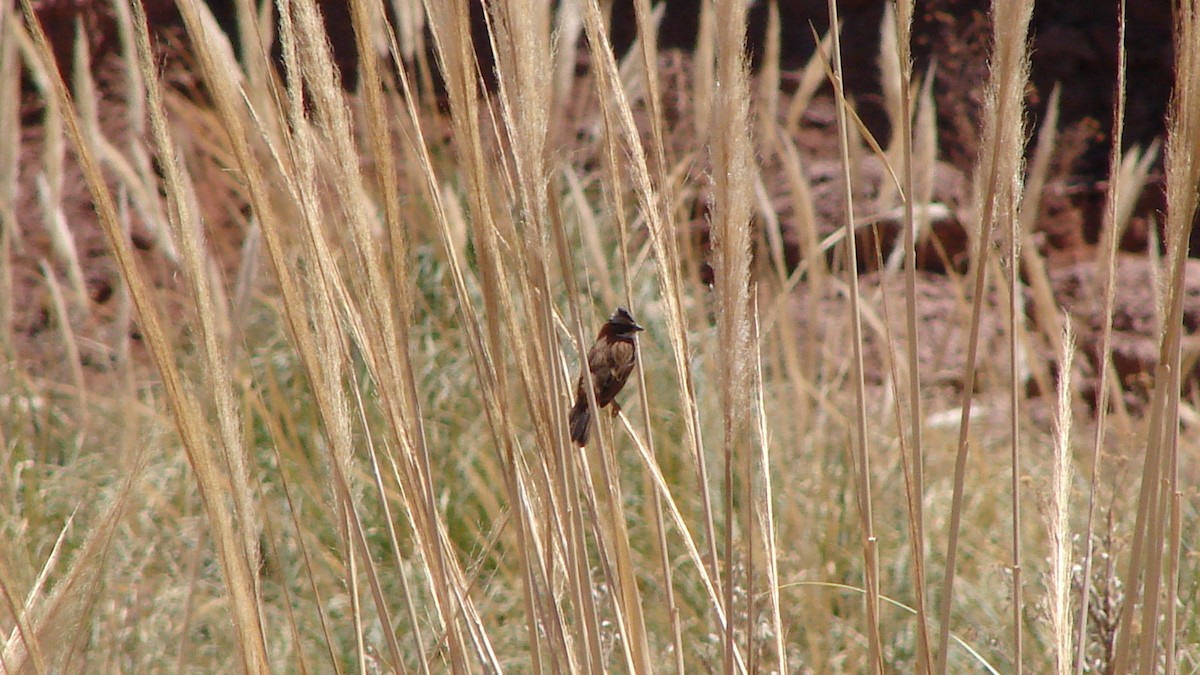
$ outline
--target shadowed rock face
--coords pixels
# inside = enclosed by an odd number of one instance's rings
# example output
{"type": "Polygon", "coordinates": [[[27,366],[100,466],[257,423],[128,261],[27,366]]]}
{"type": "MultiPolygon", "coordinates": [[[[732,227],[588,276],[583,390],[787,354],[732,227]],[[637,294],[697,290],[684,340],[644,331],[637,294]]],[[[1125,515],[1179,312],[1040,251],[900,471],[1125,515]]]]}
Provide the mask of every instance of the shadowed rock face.
{"type": "MultiPolygon", "coordinates": [[[[1055,83],[1063,86],[1060,121],[1065,127],[1085,118],[1095,119],[1106,136],[1110,126],[1117,60],[1117,1],[1038,0],[1031,23],[1032,56],[1030,100],[1035,124],[1042,116],[1044,103],[1055,83]]],[[[982,85],[986,80],[986,60],[991,37],[990,0],[930,0],[917,3],[912,34],[916,74],[936,66],[942,145],[949,159],[965,170],[973,162],[982,85]]],[[[1129,3],[1127,18],[1127,67],[1129,74],[1125,142],[1145,145],[1163,133],[1163,116],[1173,80],[1173,62],[1170,2],[1129,3]]],[[[877,55],[884,0],[846,0],[838,3],[844,27],[842,46],[848,90],[854,92],[873,133],[886,135],[886,124],[878,99],[877,55]]],[[[813,51],[812,29],[822,34],[828,27],[826,0],[779,0],[783,68],[801,67],[813,51]]],[[[700,0],[668,0],[660,36],[661,46],[689,48],[695,39],[700,0]]],[[[618,0],[614,9],[614,43],[619,46],[631,43],[634,29],[632,2],[618,0]]],[[[767,20],[767,2],[759,2],[751,9],[748,45],[756,55],[760,53],[767,20]]],[[[1093,178],[1106,175],[1107,152],[1100,142],[1080,167],[1093,178]]]]}
{"type": "MultiPolygon", "coordinates": [[[[113,3],[102,0],[33,0],[34,11],[50,41],[61,71],[68,82],[73,65],[73,54],[77,32],[84,37],[94,66],[106,56],[121,49],[117,18],[114,13],[113,3]]],[[[182,23],[173,0],[143,0],[150,25],[156,27],[158,31],[182,30],[182,23]]]]}
{"type": "MultiPolygon", "coordinates": [[[[1033,51],[1030,99],[1034,124],[1042,116],[1044,103],[1055,83],[1063,85],[1060,122],[1066,127],[1086,118],[1096,120],[1103,136],[1110,129],[1117,56],[1117,0],[1082,3],[1072,0],[1043,0],[1036,3],[1031,28],[1033,51]]],[[[916,73],[923,73],[936,66],[942,149],[947,159],[967,171],[973,161],[990,34],[989,0],[930,0],[918,4],[912,31],[916,73]]],[[[1173,80],[1170,2],[1137,2],[1128,4],[1127,27],[1128,93],[1125,142],[1146,144],[1163,133],[1163,116],[1173,80]]],[[[886,0],[843,0],[838,7],[844,25],[843,48],[848,90],[856,94],[865,121],[881,139],[889,133],[879,99],[877,64],[880,24],[886,0]]],[[[76,23],[80,22],[95,57],[120,47],[110,0],[34,0],[35,10],[50,34],[61,64],[69,64],[76,23]]],[[[828,25],[826,0],[779,0],[783,69],[797,68],[808,60],[814,47],[813,30],[823,34],[828,25]]],[[[329,27],[329,37],[348,88],[355,86],[356,47],[347,3],[340,0],[317,1],[329,27]]],[[[667,0],[660,32],[660,46],[688,49],[694,44],[701,0],[667,0]]],[[[612,28],[614,45],[624,51],[635,38],[633,1],[618,0],[614,3],[612,28]]],[[[173,0],[146,0],[147,14],[158,31],[182,26],[173,0]]],[[[756,59],[762,52],[769,3],[757,2],[750,11],[748,45],[756,59]]],[[[1098,178],[1106,174],[1107,151],[1100,141],[1082,159],[1078,170],[1087,177],[1098,178]]],[[[208,4],[220,24],[230,33],[237,28],[233,0],[209,0],[208,4]]],[[[473,4],[477,38],[484,38],[483,17],[477,2],[473,4]]]]}
{"type": "MultiPolygon", "coordinates": [[[[1126,394],[1126,403],[1135,407],[1147,401],[1153,386],[1152,374],[1158,361],[1161,318],[1158,314],[1160,305],[1156,295],[1156,283],[1165,283],[1166,270],[1155,271],[1153,264],[1144,256],[1124,255],[1118,258],[1112,319],[1112,361],[1114,373],[1126,394]]],[[[1051,270],[1050,278],[1055,296],[1077,332],[1077,347],[1084,360],[1081,390],[1094,404],[1097,394],[1097,382],[1104,316],[1103,275],[1095,261],[1084,261],[1051,270]]],[[[1194,334],[1200,326],[1200,261],[1188,260],[1187,264],[1183,314],[1183,381],[1195,384],[1197,378],[1197,343],[1194,334]]]]}
{"type": "MultiPolygon", "coordinates": [[[[1061,121],[1065,126],[1090,116],[1106,132],[1110,127],[1117,54],[1117,0],[1082,3],[1072,0],[1040,0],[1035,6],[1031,29],[1033,46],[1031,102],[1037,118],[1052,86],[1057,82],[1063,85],[1061,121]]],[[[978,120],[979,89],[985,78],[990,29],[989,0],[929,0],[918,4],[912,30],[917,74],[936,64],[940,111],[959,109],[971,120],[978,120]]],[[[1146,143],[1163,133],[1163,114],[1173,80],[1170,2],[1136,2],[1129,3],[1127,21],[1128,96],[1125,134],[1127,142],[1146,143]]],[[[880,24],[886,0],[843,0],[838,7],[844,24],[843,47],[848,89],[858,96],[872,130],[886,135],[886,126],[877,102],[877,58],[880,24]]],[[[110,0],[34,0],[35,10],[50,34],[61,63],[68,64],[77,20],[81,23],[94,54],[119,48],[110,0]]],[[[814,45],[812,30],[823,33],[828,26],[826,0],[779,0],[783,68],[800,67],[810,56],[814,45]]],[[[662,47],[690,48],[694,44],[701,0],[667,0],[659,38],[662,47]]],[[[329,25],[329,37],[348,83],[352,87],[356,48],[346,2],[321,0],[318,4],[329,25]]],[[[616,0],[613,11],[613,44],[624,50],[634,40],[635,26],[632,0],[616,0]]],[[[974,158],[972,139],[953,137],[970,133],[943,115],[943,147],[951,151],[950,160],[974,158]],[[953,145],[962,145],[963,158],[953,156],[953,145]]],[[[748,45],[757,60],[765,36],[768,2],[757,2],[750,11],[748,45]]],[[[146,0],[147,11],[154,26],[165,29],[180,23],[174,0],[146,0]]],[[[209,0],[208,4],[220,24],[230,32],[237,26],[233,0],[209,0]]],[[[1090,154],[1084,168],[1093,176],[1104,175],[1106,154],[1100,149],[1090,154]]],[[[475,19],[482,24],[482,14],[476,6],[475,19]]]]}

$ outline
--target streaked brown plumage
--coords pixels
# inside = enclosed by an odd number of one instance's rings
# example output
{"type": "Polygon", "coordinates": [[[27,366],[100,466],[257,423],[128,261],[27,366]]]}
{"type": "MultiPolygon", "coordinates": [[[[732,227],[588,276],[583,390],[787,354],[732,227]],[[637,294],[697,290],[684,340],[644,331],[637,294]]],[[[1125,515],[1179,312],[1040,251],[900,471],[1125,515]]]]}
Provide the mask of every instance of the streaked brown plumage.
{"type": "MultiPolygon", "coordinates": [[[[596,340],[588,352],[587,363],[593,382],[597,407],[605,408],[623,388],[636,363],[637,355],[636,333],[643,330],[624,307],[617,307],[610,318],[601,329],[596,340]]],[[[589,436],[592,417],[585,388],[586,380],[582,371],[577,384],[576,400],[570,414],[570,432],[572,440],[580,447],[586,446],[589,436]]]]}

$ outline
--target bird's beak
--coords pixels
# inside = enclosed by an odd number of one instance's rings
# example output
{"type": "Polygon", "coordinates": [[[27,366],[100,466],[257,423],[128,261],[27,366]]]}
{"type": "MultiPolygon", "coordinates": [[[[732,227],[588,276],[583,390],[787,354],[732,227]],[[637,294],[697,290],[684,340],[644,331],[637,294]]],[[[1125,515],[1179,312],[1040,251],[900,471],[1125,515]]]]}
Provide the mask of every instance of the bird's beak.
{"type": "Polygon", "coordinates": [[[631,327],[633,331],[638,332],[644,331],[645,329],[641,326],[638,324],[634,323],[631,327]]]}

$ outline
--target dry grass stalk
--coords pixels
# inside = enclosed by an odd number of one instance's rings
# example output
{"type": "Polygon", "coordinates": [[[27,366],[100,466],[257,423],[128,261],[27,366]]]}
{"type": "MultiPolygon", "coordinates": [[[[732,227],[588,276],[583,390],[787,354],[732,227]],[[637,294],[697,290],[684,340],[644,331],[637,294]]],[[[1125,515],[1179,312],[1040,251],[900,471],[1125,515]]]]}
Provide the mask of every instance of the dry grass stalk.
{"type": "Polygon", "coordinates": [[[781,25],[778,0],[771,0],[768,5],[767,27],[764,39],[765,51],[757,76],[758,86],[755,115],[755,132],[758,151],[762,156],[770,156],[774,153],[778,138],[780,91],[781,25]]]}
{"type": "MultiPolygon", "coordinates": [[[[547,166],[545,151],[551,82],[543,77],[539,64],[551,58],[547,17],[537,25],[528,24],[534,8],[509,7],[492,11],[490,24],[497,58],[503,117],[515,160],[519,211],[525,221],[525,242],[529,256],[529,270],[536,285],[527,296],[536,301],[551,296],[549,254],[538,249],[546,228],[552,228],[563,279],[575,279],[561,219],[547,213],[547,166]],[[513,54],[506,54],[506,44],[515,47],[513,54]]],[[[594,534],[604,553],[604,571],[609,583],[615,590],[613,608],[627,667],[634,672],[649,672],[651,665],[640,592],[631,554],[630,540],[614,459],[606,435],[600,433],[602,486],[593,485],[585,455],[581,464],[569,463],[580,468],[579,478],[592,512],[603,514],[602,526],[594,528],[594,534]]],[[[573,307],[575,335],[581,356],[586,351],[581,310],[573,307]]],[[[547,401],[547,419],[561,419],[561,395],[547,401]]],[[[543,362],[556,347],[554,331],[549,331],[547,341],[539,347],[543,362]]],[[[537,362],[530,362],[525,369],[535,373],[537,362]]],[[[560,384],[563,379],[559,372],[550,374],[560,384]]],[[[571,288],[571,298],[580,296],[571,288]]]]}
{"type": "MultiPolygon", "coordinates": [[[[973,302],[962,398],[944,581],[942,591],[936,672],[945,673],[961,520],[973,392],[978,354],[979,332],[992,234],[996,223],[1016,222],[1021,174],[1021,150],[1024,146],[1021,108],[1023,92],[1028,76],[1028,51],[1027,36],[1032,2],[996,2],[993,8],[994,39],[991,72],[985,102],[983,142],[975,178],[977,222],[973,234],[976,251],[971,263],[974,269],[973,302]]],[[[1020,670],[1022,637],[1020,592],[1018,448],[1015,433],[1011,439],[1013,458],[1013,602],[1014,660],[1020,670]]],[[[1017,238],[1015,232],[1009,234],[1010,256],[1015,254],[1017,238]]],[[[1010,307],[1010,333],[1016,330],[1014,314],[1010,307]]],[[[1015,424],[1017,412],[1014,406],[1011,414],[1015,424]]],[[[1015,356],[1015,348],[1010,341],[1010,350],[1015,356]]],[[[1010,297],[1015,303],[1015,294],[1010,291],[1010,297]]]]}
{"type": "MultiPolygon", "coordinates": [[[[657,36],[665,5],[652,9],[650,0],[635,0],[634,4],[641,54],[641,64],[649,110],[654,177],[659,188],[660,201],[666,214],[668,227],[673,227],[669,209],[672,202],[673,184],[682,180],[669,180],[665,145],[666,133],[662,105],[662,90],[658,75],[658,55],[657,36]]],[[[676,672],[685,673],[683,632],[674,583],[674,575],[667,545],[666,520],[663,513],[662,498],[657,490],[651,490],[651,514],[657,541],[657,550],[665,588],[665,612],[670,625],[676,672]]],[[[628,252],[630,237],[623,209],[618,209],[619,250],[628,305],[632,305],[632,280],[628,252]]],[[[636,369],[638,380],[638,391],[643,412],[643,426],[647,431],[647,442],[651,456],[655,456],[654,436],[648,432],[652,427],[650,396],[647,386],[644,361],[639,359],[636,369]]],[[[609,110],[605,108],[606,130],[606,159],[613,188],[619,185],[618,157],[619,137],[609,115],[609,110]]],[[[685,393],[686,398],[694,393],[685,393]]]]}
{"type": "MultiPolygon", "coordinates": [[[[833,31],[831,78],[834,87],[838,122],[840,154],[843,168],[844,202],[846,217],[844,230],[849,296],[851,339],[854,352],[850,377],[855,394],[855,435],[852,439],[852,462],[855,468],[855,492],[859,507],[863,544],[865,600],[866,604],[866,630],[870,652],[869,661],[872,672],[881,672],[883,667],[879,615],[879,571],[872,502],[870,453],[868,447],[866,399],[863,369],[863,338],[857,263],[856,238],[854,232],[851,168],[860,165],[851,154],[848,116],[849,106],[844,92],[839,31],[833,31]]],[[[840,26],[836,0],[829,0],[828,7],[831,26],[840,26]]]]}
{"type": "MultiPolygon", "coordinates": [[[[414,138],[413,146],[426,195],[435,216],[436,230],[442,243],[456,296],[461,299],[460,308],[463,326],[467,335],[466,344],[478,373],[485,400],[501,400],[502,375],[485,344],[483,322],[473,302],[469,301],[472,295],[465,273],[465,219],[458,204],[441,185],[421,125],[413,87],[404,65],[397,60],[396,64],[404,94],[405,105],[414,138]]],[[[530,504],[530,491],[522,482],[527,471],[522,471],[515,450],[512,423],[505,406],[486,406],[484,410],[493,435],[498,441],[501,455],[515,470],[504,473],[504,480],[512,500],[514,512],[525,518],[535,513],[530,504]]],[[[558,647],[558,653],[567,654],[560,613],[552,611],[541,615],[546,618],[547,631],[558,647]]],[[[525,533],[536,534],[527,523],[517,527],[522,551],[531,543],[537,561],[545,560],[541,541],[534,536],[526,540],[525,533]]],[[[455,43],[441,43],[435,30],[435,44],[439,45],[439,59],[457,61],[465,56],[455,43]]],[[[449,25],[441,28],[449,38],[461,39],[461,26],[457,19],[459,15],[451,14],[449,25]]],[[[449,83],[456,95],[464,95],[459,105],[472,105],[473,98],[461,85],[461,78],[449,83]]],[[[537,577],[524,576],[526,588],[537,579],[551,579],[550,569],[542,566],[537,577]]],[[[532,622],[533,604],[527,599],[526,608],[532,622]]],[[[461,659],[450,646],[451,658],[461,659]]],[[[459,67],[454,72],[461,74],[464,67],[459,67]]],[[[529,569],[528,560],[521,567],[529,569]]],[[[538,663],[535,651],[534,664],[538,663]]]]}
{"type": "Polygon", "coordinates": [[[659,272],[658,278],[664,312],[665,334],[670,344],[685,420],[685,445],[692,449],[696,464],[707,546],[707,559],[700,566],[707,566],[707,573],[701,572],[723,629],[727,614],[713,591],[717,587],[711,583],[716,576],[716,540],[712,514],[712,501],[709,493],[706,462],[702,449],[693,375],[689,367],[690,349],[682,303],[681,258],[669,210],[662,208],[660,189],[652,179],[628,99],[617,85],[618,79],[610,43],[601,23],[599,8],[590,1],[585,8],[585,26],[601,83],[600,94],[601,107],[614,113],[613,136],[622,140],[627,150],[634,187],[642,209],[659,272]]]}
{"type": "MultiPolygon", "coordinates": [[[[313,386],[329,451],[329,459],[340,533],[348,562],[346,584],[351,590],[352,620],[361,625],[362,617],[360,572],[369,582],[375,606],[386,626],[391,625],[390,612],[382,597],[377,568],[366,547],[358,504],[361,488],[353,478],[353,432],[358,403],[345,388],[355,377],[346,369],[350,338],[354,338],[375,378],[392,383],[397,375],[394,370],[380,372],[381,352],[393,357],[395,350],[386,348],[387,341],[369,333],[381,323],[389,328],[384,334],[394,337],[389,310],[371,312],[374,322],[365,322],[356,312],[354,290],[338,273],[331,242],[320,226],[317,145],[325,147],[328,170],[346,201],[341,204],[346,233],[354,239],[344,245],[349,255],[371,269],[365,273],[366,299],[379,301],[381,267],[375,258],[369,234],[364,243],[365,219],[358,198],[362,184],[347,158],[355,154],[348,149],[350,130],[326,45],[312,37],[324,35],[313,5],[302,1],[280,5],[280,36],[287,76],[287,115],[292,133],[283,140],[288,156],[277,168],[287,178],[300,210],[304,257],[313,261],[312,271],[299,278],[307,292],[307,301],[291,310],[299,314],[310,307],[317,319],[305,326],[312,349],[305,367],[313,386]],[[310,96],[313,119],[309,119],[303,102],[310,96]]],[[[382,388],[382,407],[395,419],[390,389],[382,388]]],[[[394,636],[388,632],[388,648],[395,660],[400,652],[394,636]]],[[[277,224],[264,222],[265,232],[277,224]]],[[[436,532],[426,540],[437,542],[436,532]]]]}
{"type": "MultiPolygon", "coordinates": [[[[168,401],[197,479],[211,521],[218,534],[217,541],[231,596],[231,604],[245,670],[260,672],[267,669],[266,645],[249,561],[253,553],[239,546],[242,539],[236,517],[219,497],[228,491],[228,476],[221,473],[219,458],[213,455],[210,444],[211,433],[197,402],[188,391],[175,360],[174,349],[164,329],[153,292],[135,261],[128,242],[122,237],[117,210],[97,162],[96,139],[85,135],[70,94],[61,80],[55,80],[55,96],[64,113],[67,133],[73,143],[94,200],[103,230],[123,276],[129,286],[150,351],[166,388],[168,401]]],[[[35,19],[30,25],[42,61],[53,71],[54,57],[42,28],[35,19]]],[[[23,8],[27,17],[36,17],[30,2],[24,0],[23,8]]]]}
{"type": "Polygon", "coordinates": [[[1164,646],[1174,647],[1173,634],[1160,643],[1160,607],[1172,618],[1177,600],[1177,581],[1163,576],[1178,568],[1180,526],[1172,520],[1178,515],[1178,423],[1183,301],[1188,243],[1196,217],[1199,197],[1194,188],[1200,181],[1200,113],[1194,105],[1200,94],[1200,2],[1184,0],[1175,5],[1176,84],[1171,99],[1165,157],[1167,179],[1166,264],[1165,313],[1151,411],[1152,418],[1144,465],[1134,538],[1125,580],[1129,589],[1122,615],[1114,666],[1121,673],[1133,664],[1133,615],[1140,596],[1142,611],[1137,662],[1142,673],[1154,667],[1164,646]]]}
{"type": "Polygon", "coordinates": [[[1070,526],[1070,497],[1073,474],[1071,437],[1073,396],[1071,386],[1075,351],[1074,334],[1068,321],[1063,330],[1060,351],[1062,358],[1060,362],[1056,414],[1054,422],[1054,440],[1047,520],[1050,548],[1051,569],[1048,582],[1049,592],[1048,603],[1051,631],[1053,637],[1055,672],[1061,675],[1071,673],[1073,654],[1072,644],[1073,635],[1070,597],[1073,561],[1070,526]]]}
{"type": "Polygon", "coordinates": [[[247,450],[242,441],[243,423],[238,413],[229,363],[227,325],[221,324],[228,315],[228,306],[214,298],[209,263],[194,194],[170,132],[160,86],[154,80],[155,66],[143,6],[134,4],[132,21],[141,82],[152,82],[149,86],[134,84],[133,89],[147,91],[150,126],[160,162],[166,192],[172,249],[179,251],[191,297],[195,303],[203,347],[206,394],[216,414],[222,461],[229,481],[242,540],[240,544],[252,569],[260,565],[258,542],[261,526],[248,468],[247,450]]]}
{"type": "Polygon", "coordinates": [[[811,102],[813,97],[826,80],[825,68],[834,31],[831,29],[818,41],[812,57],[808,61],[801,72],[800,81],[786,112],[784,126],[788,137],[794,137],[798,129],[802,117],[811,102]]]}
{"type": "MultiPolygon", "coordinates": [[[[712,135],[711,140],[713,192],[711,233],[714,256],[714,288],[717,305],[717,336],[721,357],[718,370],[723,426],[724,482],[724,581],[725,607],[733,611],[735,515],[734,511],[735,463],[750,453],[741,441],[750,405],[750,383],[751,367],[749,297],[751,251],[750,226],[754,202],[753,187],[757,177],[751,130],[749,74],[745,44],[746,8],[739,2],[728,0],[716,4],[716,78],[712,101],[712,135]]],[[[725,670],[732,672],[734,659],[734,623],[731,618],[725,625],[725,670]]],[[[742,529],[742,536],[749,537],[753,529],[742,529]]]]}
{"type": "Polygon", "coordinates": [[[1120,0],[1118,17],[1118,55],[1114,107],[1112,141],[1109,162],[1110,182],[1106,196],[1106,221],[1108,226],[1104,235],[1105,270],[1103,323],[1101,328],[1100,359],[1098,385],[1097,417],[1091,450],[1091,474],[1089,485],[1087,513],[1083,536],[1085,549],[1082,566],[1079,611],[1076,622],[1074,673],[1081,675],[1085,664],[1085,648],[1089,622],[1090,580],[1092,576],[1095,503],[1105,435],[1108,429],[1107,419],[1110,389],[1108,385],[1111,369],[1112,312],[1115,301],[1116,281],[1116,258],[1117,246],[1120,239],[1115,230],[1121,220],[1117,216],[1120,191],[1125,183],[1124,176],[1117,168],[1121,163],[1126,95],[1125,0],[1120,0]]]}
{"type": "MultiPolygon", "coordinates": [[[[881,62],[888,113],[895,130],[889,156],[897,158],[902,170],[901,189],[904,195],[903,248],[905,267],[906,368],[908,377],[907,401],[909,414],[907,443],[911,456],[905,476],[912,476],[906,484],[912,542],[917,614],[917,672],[927,672],[931,669],[925,572],[924,499],[925,492],[923,427],[924,421],[918,353],[920,343],[916,301],[916,237],[927,228],[920,227],[914,211],[914,200],[919,198],[923,213],[931,200],[936,151],[929,148],[930,142],[936,143],[935,136],[924,129],[925,146],[921,159],[925,173],[921,191],[917,191],[916,154],[914,146],[911,38],[913,2],[901,0],[886,7],[881,36],[881,62]]],[[[925,90],[919,104],[918,123],[926,127],[932,124],[931,90],[925,90]]]]}
{"type": "Polygon", "coordinates": [[[12,255],[13,245],[21,240],[21,232],[15,208],[17,179],[20,171],[20,158],[22,150],[20,116],[21,60],[18,56],[17,17],[15,10],[0,10],[0,350],[11,355],[13,348],[13,274],[12,255]]]}

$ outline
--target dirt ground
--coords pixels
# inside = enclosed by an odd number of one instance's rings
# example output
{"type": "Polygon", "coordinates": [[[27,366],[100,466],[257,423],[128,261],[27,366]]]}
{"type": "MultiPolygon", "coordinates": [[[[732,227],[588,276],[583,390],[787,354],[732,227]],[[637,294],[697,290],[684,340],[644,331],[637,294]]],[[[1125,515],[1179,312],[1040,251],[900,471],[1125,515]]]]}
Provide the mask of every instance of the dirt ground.
{"type": "MultiPolygon", "coordinates": [[[[1035,138],[1053,85],[1062,85],[1061,138],[1035,226],[1058,302],[1076,321],[1083,353],[1095,364],[1101,306],[1095,259],[1105,192],[1117,53],[1115,0],[1087,3],[1047,0],[1038,3],[1033,20],[1033,60],[1028,99],[1031,136],[1035,138]]],[[[933,197],[953,208],[969,200],[969,177],[979,141],[979,118],[990,30],[985,0],[932,0],[920,3],[913,29],[917,73],[935,72],[938,140],[942,160],[937,167],[933,197]]],[[[52,270],[59,283],[69,283],[67,272],[47,233],[36,181],[46,159],[43,101],[30,81],[22,90],[20,166],[15,205],[18,231],[13,239],[13,325],[16,358],[53,379],[66,376],[46,270],[52,270]]],[[[116,273],[79,169],[67,151],[61,202],[81,263],[88,302],[69,311],[89,377],[103,378],[115,358],[107,349],[117,314],[116,273]]],[[[1122,240],[1121,283],[1115,319],[1117,367],[1127,388],[1138,391],[1156,356],[1146,257],[1153,223],[1163,221],[1161,159],[1122,240]]],[[[1172,82],[1170,3],[1130,3],[1127,42],[1129,85],[1124,144],[1144,146],[1163,135],[1163,121],[1172,82]]],[[[106,134],[117,143],[140,131],[124,127],[119,40],[108,0],[35,0],[38,16],[51,35],[60,64],[70,64],[76,21],[89,37],[93,73],[100,86],[99,117],[106,134]]],[[[871,132],[884,141],[889,135],[878,83],[877,48],[884,3],[879,0],[841,1],[847,83],[871,132]]],[[[828,233],[840,222],[836,132],[830,97],[822,93],[808,109],[793,140],[802,153],[821,226],[828,233]]],[[[935,298],[948,297],[952,274],[963,259],[966,236],[953,215],[934,224],[934,239],[921,250],[923,321],[931,335],[951,329],[957,313],[935,298]]],[[[228,176],[214,165],[211,171],[196,174],[208,235],[228,279],[234,276],[246,213],[228,176]]],[[[785,98],[813,49],[813,32],[826,30],[825,0],[780,0],[785,98]]],[[[680,74],[695,38],[698,0],[667,2],[660,45],[665,51],[667,100],[686,107],[680,74]]],[[[197,86],[190,74],[182,27],[171,0],[148,0],[148,9],[159,38],[164,73],[184,92],[197,86]]],[[[171,253],[136,213],[131,216],[131,237],[152,279],[166,289],[179,282],[171,253]]],[[[353,73],[356,55],[345,2],[322,2],[342,72],[353,73]]],[[[781,218],[790,264],[799,259],[798,243],[788,221],[794,213],[778,163],[764,161],[764,178],[781,218]]],[[[621,49],[632,41],[632,3],[616,2],[613,19],[615,44],[621,49]]],[[[762,50],[767,2],[754,4],[749,44],[757,59],[762,50]]],[[[1200,323],[1199,269],[1189,285],[1187,329],[1193,332],[1200,323]]],[[[867,163],[860,169],[868,203],[882,179],[881,168],[867,163]]],[[[214,0],[209,3],[227,31],[235,26],[231,2],[214,0]]],[[[896,232],[880,221],[881,245],[887,251],[896,232]]],[[[130,329],[136,358],[138,337],[134,323],[130,329]]],[[[673,138],[686,138],[686,130],[674,129],[673,138]]]]}

